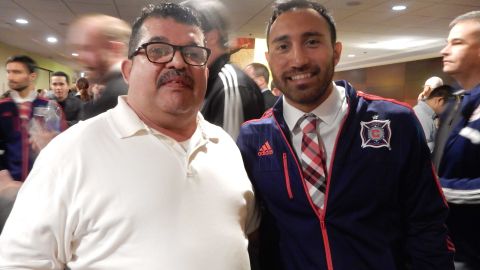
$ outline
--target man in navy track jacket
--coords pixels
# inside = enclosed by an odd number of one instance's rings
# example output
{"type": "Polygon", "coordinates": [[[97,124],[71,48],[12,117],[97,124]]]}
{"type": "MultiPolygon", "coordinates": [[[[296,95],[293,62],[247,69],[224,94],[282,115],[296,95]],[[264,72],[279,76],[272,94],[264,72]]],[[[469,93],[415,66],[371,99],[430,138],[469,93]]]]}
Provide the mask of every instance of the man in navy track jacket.
{"type": "Polygon", "coordinates": [[[443,71],[453,77],[465,91],[460,103],[452,103],[441,120],[441,133],[437,137],[440,146],[434,151],[438,167],[438,172],[441,184],[450,208],[450,213],[446,223],[451,232],[452,239],[456,247],[455,264],[457,270],[463,270],[480,269],[480,133],[480,9],[460,15],[451,22],[446,46],[441,51],[443,58],[443,71]],[[447,120],[447,116],[452,116],[451,120],[447,120]]]}
{"type": "Polygon", "coordinates": [[[449,240],[445,224],[448,209],[432,167],[430,155],[420,124],[409,107],[392,100],[388,100],[358,92],[345,81],[332,82],[334,67],[340,59],[341,43],[337,43],[334,22],[321,5],[310,1],[293,0],[277,5],[267,28],[268,60],[275,82],[285,95],[261,119],[249,121],[242,126],[238,141],[246,167],[264,211],[260,232],[259,253],[262,269],[320,270],[395,270],[399,269],[432,270],[453,269],[453,246],[449,240]],[[298,124],[306,113],[315,115],[319,123],[316,130],[325,149],[324,162],[326,175],[326,189],[321,207],[311,199],[302,168],[302,132],[298,124]]]}

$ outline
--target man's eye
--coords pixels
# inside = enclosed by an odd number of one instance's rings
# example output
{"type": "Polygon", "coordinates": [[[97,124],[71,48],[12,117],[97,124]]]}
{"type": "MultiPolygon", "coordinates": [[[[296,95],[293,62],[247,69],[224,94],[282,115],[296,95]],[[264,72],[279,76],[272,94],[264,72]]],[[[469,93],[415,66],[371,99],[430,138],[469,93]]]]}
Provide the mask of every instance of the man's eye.
{"type": "Polygon", "coordinates": [[[161,57],[162,56],[168,55],[169,54],[169,50],[167,50],[164,48],[153,48],[149,50],[149,54],[161,57]]]}
{"type": "Polygon", "coordinates": [[[278,44],[275,48],[276,51],[281,52],[287,51],[289,47],[287,44],[278,44]]]}
{"type": "Polygon", "coordinates": [[[321,42],[318,40],[314,39],[310,39],[308,40],[304,43],[308,46],[316,46],[321,42]]]}

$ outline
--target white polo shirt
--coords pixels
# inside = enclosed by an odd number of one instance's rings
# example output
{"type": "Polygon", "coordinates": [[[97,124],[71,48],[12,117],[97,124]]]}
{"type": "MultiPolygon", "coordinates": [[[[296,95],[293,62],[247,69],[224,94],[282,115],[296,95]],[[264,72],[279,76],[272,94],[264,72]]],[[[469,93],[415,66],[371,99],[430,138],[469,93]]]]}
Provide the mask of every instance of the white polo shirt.
{"type": "Polygon", "coordinates": [[[247,248],[247,234],[256,229],[258,223],[252,187],[245,171],[240,153],[231,137],[220,128],[206,122],[199,113],[198,127],[193,137],[183,146],[167,136],[149,129],[126,104],[125,97],[120,97],[117,107],[87,121],[79,123],[58,136],[42,151],[26,181],[20,191],[11,214],[0,237],[0,269],[64,269],[65,264],[71,269],[193,269],[250,269],[247,248]]]}

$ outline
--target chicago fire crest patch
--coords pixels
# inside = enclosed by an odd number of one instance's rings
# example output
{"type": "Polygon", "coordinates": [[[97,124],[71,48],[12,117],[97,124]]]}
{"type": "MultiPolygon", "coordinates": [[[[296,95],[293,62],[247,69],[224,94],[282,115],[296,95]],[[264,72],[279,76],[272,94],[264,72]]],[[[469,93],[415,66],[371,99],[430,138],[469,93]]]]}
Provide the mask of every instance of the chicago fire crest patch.
{"type": "Polygon", "coordinates": [[[390,124],[390,120],[371,120],[373,121],[366,122],[360,121],[361,129],[360,133],[362,141],[362,148],[372,147],[373,148],[378,148],[385,147],[391,149],[390,145],[391,133],[390,124]]]}

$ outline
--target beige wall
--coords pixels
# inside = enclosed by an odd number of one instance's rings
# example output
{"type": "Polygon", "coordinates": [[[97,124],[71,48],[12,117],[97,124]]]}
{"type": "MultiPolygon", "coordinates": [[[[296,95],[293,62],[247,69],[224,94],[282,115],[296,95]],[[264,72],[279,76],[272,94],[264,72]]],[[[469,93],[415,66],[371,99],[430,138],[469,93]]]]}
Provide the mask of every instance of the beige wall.
{"type": "Polygon", "coordinates": [[[238,67],[242,69],[246,67],[246,66],[254,61],[254,49],[242,49],[237,52],[231,55],[231,59],[230,57],[231,62],[238,66],[238,67]]]}
{"type": "MultiPolygon", "coordinates": [[[[6,78],[5,62],[7,58],[13,55],[22,54],[28,55],[34,59],[37,63],[39,67],[50,70],[55,71],[62,71],[68,74],[71,79],[74,74],[74,70],[69,67],[56,62],[39,55],[1,43],[0,44],[0,94],[8,90],[8,86],[6,78]]],[[[36,82],[36,88],[49,89],[49,72],[44,70],[40,69],[38,71],[38,78],[36,82]]]]}
{"type": "Polygon", "coordinates": [[[414,105],[417,103],[417,98],[422,89],[426,80],[432,76],[437,76],[442,78],[445,84],[457,87],[455,81],[449,76],[442,71],[442,57],[435,58],[378,66],[353,70],[336,72],[334,78],[336,80],[346,80],[358,90],[388,98],[392,98],[401,101],[414,105]]]}

